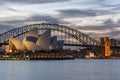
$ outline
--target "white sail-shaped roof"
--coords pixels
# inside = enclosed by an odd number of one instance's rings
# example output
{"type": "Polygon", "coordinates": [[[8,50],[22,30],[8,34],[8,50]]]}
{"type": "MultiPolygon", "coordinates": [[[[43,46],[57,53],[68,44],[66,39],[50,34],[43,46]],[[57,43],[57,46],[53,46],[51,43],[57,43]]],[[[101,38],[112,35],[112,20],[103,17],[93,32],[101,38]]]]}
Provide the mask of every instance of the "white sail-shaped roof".
{"type": "Polygon", "coordinates": [[[26,46],[27,50],[39,50],[40,49],[39,46],[36,45],[36,43],[39,37],[38,30],[37,28],[34,28],[27,33],[25,35],[23,42],[24,45],[26,46]]]}
{"type": "Polygon", "coordinates": [[[37,39],[36,45],[40,46],[42,49],[46,51],[49,50],[50,41],[51,37],[51,30],[48,30],[46,31],[42,34],[41,35],[38,40],[37,39]]]}
{"type": "Polygon", "coordinates": [[[14,45],[15,48],[20,51],[24,51],[26,49],[24,45],[21,40],[20,40],[16,38],[10,38],[9,41],[10,42],[9,45],[12,45],[10,44],[14,45]]]}
{"type": "Polygon", "coordinates": [[[24,35],[26,36],[24,37],[29,36],[39,37],[38,30],[38,28],[36,27],[32,29],[24,35]]]}

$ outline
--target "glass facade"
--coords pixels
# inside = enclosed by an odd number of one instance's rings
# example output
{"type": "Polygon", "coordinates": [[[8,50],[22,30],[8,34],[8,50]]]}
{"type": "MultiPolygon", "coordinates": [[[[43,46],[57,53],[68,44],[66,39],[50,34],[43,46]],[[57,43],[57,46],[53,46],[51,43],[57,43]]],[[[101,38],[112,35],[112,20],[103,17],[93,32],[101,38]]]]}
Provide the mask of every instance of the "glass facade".
{"type": "Polygon", "coordinates": [[[35,42],[39,39],[38,38],[31,36],[27,36],[26,39],[26,41],[30,41],[34,43],[37,43],[35,42]]]}

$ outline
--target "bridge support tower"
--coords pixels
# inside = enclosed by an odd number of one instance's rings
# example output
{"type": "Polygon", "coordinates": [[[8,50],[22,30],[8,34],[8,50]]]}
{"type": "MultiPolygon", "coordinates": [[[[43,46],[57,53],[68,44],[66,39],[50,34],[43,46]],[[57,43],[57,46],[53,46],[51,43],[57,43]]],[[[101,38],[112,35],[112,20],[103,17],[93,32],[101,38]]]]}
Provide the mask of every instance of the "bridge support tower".
{"type": "Polygon", "coordinates": [[[101,47],[101,52],[104,57],[108,57],[109,59],[110,55],[110,50],[111,52],[110,47],[110,41],[108,37],[103,37],[105,38],[101,38],[102,48],[101,47]]]}

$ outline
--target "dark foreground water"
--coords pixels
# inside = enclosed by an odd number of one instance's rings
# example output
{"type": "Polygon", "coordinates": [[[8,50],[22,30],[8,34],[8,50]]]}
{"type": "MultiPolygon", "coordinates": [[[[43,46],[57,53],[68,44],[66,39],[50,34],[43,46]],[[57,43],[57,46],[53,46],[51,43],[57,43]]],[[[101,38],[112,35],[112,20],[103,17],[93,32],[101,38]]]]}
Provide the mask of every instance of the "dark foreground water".
{"type": "Polygon", "coordinates": [[[120,61],[119,59],[115,59],[111,60],[110,59],[98,60],[85,60],[79,59],[81,60],[54,60],[46,61],[48,60],[28,61],[0,61],[0,80],[120,80],[120,61]]]}

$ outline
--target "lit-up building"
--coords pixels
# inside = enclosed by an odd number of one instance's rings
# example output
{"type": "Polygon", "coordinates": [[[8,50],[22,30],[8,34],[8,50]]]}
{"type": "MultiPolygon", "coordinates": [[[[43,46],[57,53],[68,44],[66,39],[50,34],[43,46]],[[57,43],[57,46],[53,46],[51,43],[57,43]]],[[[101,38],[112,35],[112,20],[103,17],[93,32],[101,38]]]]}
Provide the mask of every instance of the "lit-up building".
{"type": "Polygon", "coordinates": [[[101,42],[104,46],[102,49],[104,50],[102,52],[105,57],[110,57],[110,41],[108,37],[104,37],[106,38],[101,38],[101,42]]]}
{"type": "Polygon", "coordinates": [[[51,30],[48,30],[43,33],[39,35],[38,30],[37,28],[34,28],[30,30],[30,31],[25,34],[23,41],[16,38],[10,38],[9,41],[9,50],[10,52],[21,51],[34,51],[32,50],[36,51],[45,50],[43,51],[55,50],[63,48],[64,41],[62,40],[57,41],[57,36],[55,36],[51,37],[51,30]]]}
{"type": "Polygon", "coordinates": [[[9,39],[9,48],[10,52],[14,51],[13,52],[16,50],[21,51],[27,50],[26,49],[24,45],[21,40],[20,40],[16,38],[13,38],[9,39]]]}

